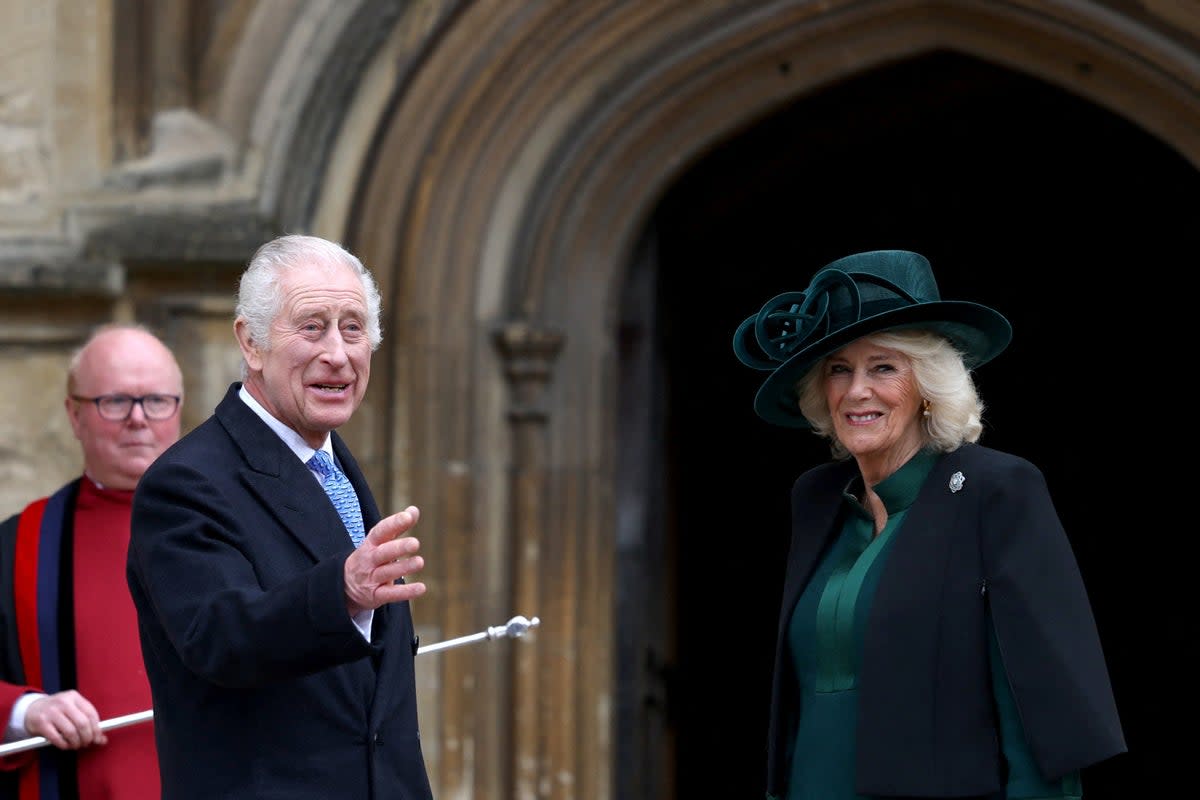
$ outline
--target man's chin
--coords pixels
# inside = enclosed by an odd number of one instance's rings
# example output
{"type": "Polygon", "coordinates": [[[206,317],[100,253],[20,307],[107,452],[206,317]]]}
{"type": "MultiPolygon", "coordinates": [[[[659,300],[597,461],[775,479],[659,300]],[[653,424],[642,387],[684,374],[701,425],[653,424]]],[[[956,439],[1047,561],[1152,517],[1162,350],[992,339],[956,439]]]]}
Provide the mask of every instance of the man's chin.
{"type": "Polygon", "coordinates": [[[334,430],[339,428],[350,420],[351,413],[343,414],[323,414],[317,417],[306,420],[304,429],[297,431],[307,440],[311,437],[323,440],[334,430]]]}

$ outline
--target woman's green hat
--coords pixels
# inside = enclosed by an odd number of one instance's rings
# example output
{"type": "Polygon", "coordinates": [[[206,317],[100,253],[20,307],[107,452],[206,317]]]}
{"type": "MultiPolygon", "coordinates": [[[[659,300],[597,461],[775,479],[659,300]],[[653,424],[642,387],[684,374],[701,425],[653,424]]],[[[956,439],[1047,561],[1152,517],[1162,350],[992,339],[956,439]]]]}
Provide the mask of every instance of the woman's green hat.
{"type": "Polygon", "coordinates": [[[755,369],[772,371],[755,396],[754,409],[767,422],[788,427],[811,427],[799,410],[795,388],[798,380],[821,359],[867,334],[896,329],[924,329],[942,334],[961,352],[968,370],[982,365],[1003,351],[1011,339],[1011,324],[997,311],[971,301],[942,301],[928,260],[918,253],[901,250],[879,250],[850,255],[830,263],[815,274],[806,290],[777,295],[739,326],[732,340],[735,353],[742,363],[755,369]]]}

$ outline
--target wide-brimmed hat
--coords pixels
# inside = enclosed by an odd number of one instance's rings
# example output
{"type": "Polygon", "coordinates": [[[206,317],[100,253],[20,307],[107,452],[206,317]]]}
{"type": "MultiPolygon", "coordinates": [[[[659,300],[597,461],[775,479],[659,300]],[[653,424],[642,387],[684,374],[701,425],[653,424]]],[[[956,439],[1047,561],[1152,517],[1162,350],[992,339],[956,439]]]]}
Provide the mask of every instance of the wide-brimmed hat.
{"type": "Polygon", "coordinates": [[[917,328],[934,331],[946,337],[961,353],[968,369],[982,365],[1003,351],[1011,339],[1011,327],[1004,315],[984,305],[965,301],[941,300],[929,261],[918,253],[902,250],[880,250],[848,255],[819,269],[804,291],[779,294],[743,322],[734,334],[733,345],[737,357],[750,368],[772,371],[755,396],[754,409],[767,422],[788,427],[811,427],[797,406],[796,383],[816,362],[865,335],[886,330],[917,328]]]}

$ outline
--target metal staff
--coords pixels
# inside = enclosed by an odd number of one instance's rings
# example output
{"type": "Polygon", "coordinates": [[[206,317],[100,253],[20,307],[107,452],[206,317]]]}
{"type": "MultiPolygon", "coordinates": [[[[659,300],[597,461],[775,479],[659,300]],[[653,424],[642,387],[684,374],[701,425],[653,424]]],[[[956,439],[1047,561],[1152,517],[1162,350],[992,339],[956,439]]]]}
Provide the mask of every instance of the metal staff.
{"type": "Polygon", "coordinates": [[[419,647],[417,653],[420,654],[454,648],[475,642],[500,638],[519,638],[530,628],[540,624],[539,618],[535,616],[530,620],[522,616],[515,616],[502,626],[491,626],[484,631],[419,647]]]}
{"type": "MultiPolygon", "coordinates": [[[[476,642],[501,638],[520,638],[531,628],[540,625],[540,619],[535,616],[530,619],[518,615],[511,618],[505,625],[488,627],[485,631],[418,647],[417,655],[455,648],[476,642]]],[[[153,718],[153,710],[151,709],[100,721],[99,727],[103,732],[143,722],[153,718]]],[[[50,742],[44,737],[37,736],[0,745],[0,757],[46,746],[50,742]]]]}

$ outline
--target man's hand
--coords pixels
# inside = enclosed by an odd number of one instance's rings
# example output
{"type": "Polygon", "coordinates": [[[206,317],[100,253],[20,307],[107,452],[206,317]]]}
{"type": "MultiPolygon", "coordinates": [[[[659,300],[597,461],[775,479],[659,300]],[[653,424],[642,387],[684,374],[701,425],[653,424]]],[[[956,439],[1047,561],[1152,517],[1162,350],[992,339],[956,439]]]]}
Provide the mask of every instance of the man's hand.
{"type": "Polygon", "coordinates": [[[397,584],[398,579],[419,571],[424,567],[423,558],[417,554],[420,544],[416,538],[405,535],[419,520],[419,509],[414,506],[410,506],[402,511],[384,518],[370,530],[362,543],[347,559],[344,566],[344,579],[348,610],[352,616],[364,610],[375,609],[388,603],[410,600],[425,593],[425,584],[419,582],[397,584]]]}
{"type": "Polygon", "coordinates": [[[46,696],[31,703],[25,711],[25,728],[31,735],[44,737],[52,746],[65,750],[73,750],[92,745],[102,745],[107,743],[107,735],[101,730],[99,714],[90,701],[74,690],[67,690],[46,696]]]}

